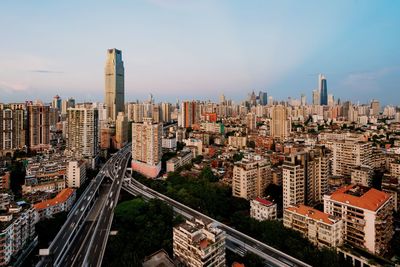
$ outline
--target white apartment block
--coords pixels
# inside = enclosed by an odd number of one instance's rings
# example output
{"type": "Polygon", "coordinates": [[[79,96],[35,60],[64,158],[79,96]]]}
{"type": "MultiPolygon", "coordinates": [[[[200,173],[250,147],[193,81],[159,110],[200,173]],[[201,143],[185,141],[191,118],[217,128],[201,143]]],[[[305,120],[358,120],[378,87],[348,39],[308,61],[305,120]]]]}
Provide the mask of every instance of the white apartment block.
{"type": "Polygon", "coordinates": [[[260,198],[256,198],[250,201],[250,214],[251,218],[253,218],[259,221],[269,220],[273,220],[277,219],[277,204],[271,202],[267,200],[260,198]]]}
{"type": "Polygon", "coordinates": [[[305,205],[299,205],[286,208],[284,211],[284,226],[300,232],[314,244],[320,247],[325,247],[332,248],[341,245],[343,241],[342,232],[342,219],[338,217],[335,217],[305,205]]]}
{"type": "Polygon", "coordinates": [[[178,151],[178,155],[170,159],[166,162],[166,172],[174,172],[179,168],[186,165],[190,164],[193,158],[193,152],[192,154],[191,150],[185,149],[179,152],[178,151]]]}
{"type": "Polygon", "coordinates": [[[1,249],[0,258],[0,266],[8,266],[13,256],[16,256],[24,247],[30,241],[35,237],[35,216],[34,209],[25,203],[24,207],[18,206],[10,205],[8,211],[0,215],[1,228],[0,233],[0,245],[1,249]]]}
{"type": "Polygon", "coordinates": [[[392,198],[390,195],[378,190],[356,185],[351,185],[340,188],[330,195],[324,195],[324,212],[334,216],[342,218],[343,222],[343,233],[344,241],[351,245],[366,249],[372,253],[380,255],[384,254],[387,250],[391,239],[393,235],[393,207],[392,198]]]}
{"type": "Polygon", "coordinates": [[[57,196],[51,199],[45,200],[36,204],[34,204],[34,208],[36,213],[36,221],[47,218],[51,218],[55,214],[66,211],[69,211],[72,207],[76,199],[76,190],[71,188],[66,188],[57,194],[57,196]]]}
{"type": "Polygon", "coordinates": [[[268,184],[272,182],[271,173],[271,167],[269,161],[265,159],[258,155],[248,155],[239,162],[235,163],[233,170],[232,189],[233,196],[247,199],[248,200],[253,199],[257,197],[263,197],[264,191],[268,184]]]}
{"type": "Polygon", "coordinates": [[[225,240],[226,236],[225,232],[219,229],[211,223],[207,223],[198,219],[191,221],[187,221],[173,228],[173,252],[174,258],[188,267],[201,267],[206,266],[225,267],[225,240]]]}
{"type": "Polygon", "coordinates": [[[86,179],[86,166],[85,162],[81,160],[82,161],[70,161],[67,166],[67,173],[66,186],[69,187],[78,188],[83,184],[85,183],[86,179]]]}

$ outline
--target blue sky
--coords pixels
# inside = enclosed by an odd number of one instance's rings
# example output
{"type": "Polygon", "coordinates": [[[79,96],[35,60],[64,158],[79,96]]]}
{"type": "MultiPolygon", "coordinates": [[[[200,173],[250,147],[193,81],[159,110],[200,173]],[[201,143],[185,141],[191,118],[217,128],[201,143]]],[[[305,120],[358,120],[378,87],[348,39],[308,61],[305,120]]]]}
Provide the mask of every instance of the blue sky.
{"type": "Polygon", "coordinates": [[[239,101],[252,91],[265,90],[276,99],[285,99],[289,96],[298,98],[304,92],[311,101],[311,91],[317,87],[317,73],[324,73],[328,81],[328,91],[338,98],[364,102],[376,97],[386,104],[400,105],[400,1],[393,0],[377,1],[360,0],[326,1],[277,1],[201,0],[72,1],[29,1],[1,0],[0,8],[0,102],[42,99],[48,102],[56,93],[65,98],[72,96],[80,101],[87,100],[102,101],[104,82],[103,77],[106,49],[114,47],[122,49],[125,66],[126,100],[145,99],[150,92],[158,101],[182,99],[207,99],[216,100],[222,92],[229,98],[239,101]]]}

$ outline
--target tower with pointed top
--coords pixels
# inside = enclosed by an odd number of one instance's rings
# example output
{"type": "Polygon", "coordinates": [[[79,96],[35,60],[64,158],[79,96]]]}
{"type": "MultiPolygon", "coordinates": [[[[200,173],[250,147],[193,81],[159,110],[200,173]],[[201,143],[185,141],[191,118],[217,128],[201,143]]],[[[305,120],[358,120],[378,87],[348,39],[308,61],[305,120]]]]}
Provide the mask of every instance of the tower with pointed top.
{"type": "Polygon", "coordinates": [[[122,59],[122,52],[119,50],[114,48],[112,49],[108,49],[106,62],[105,69],[105,102],[107,110],[107,115],[109,120],[115,121],[119,112],[124,112],[124,65],[122,59]]]}

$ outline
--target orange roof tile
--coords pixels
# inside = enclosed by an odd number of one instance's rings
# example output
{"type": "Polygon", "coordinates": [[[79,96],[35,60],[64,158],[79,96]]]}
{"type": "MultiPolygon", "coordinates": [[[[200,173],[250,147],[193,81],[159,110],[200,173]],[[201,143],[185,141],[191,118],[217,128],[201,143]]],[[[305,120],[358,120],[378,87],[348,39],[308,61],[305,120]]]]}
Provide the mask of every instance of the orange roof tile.
{"type": "Polygon", "coordinates": [[[204,249],[208,247],[209,243],[210,242],[206,239],[202,239],[204,240],[201,240],[199,245],[201,249],[204,249]]]}
{"type": "Polygon", "coordinates": [[[234,262],[232,265],[232,267],[245,267],[245,265],[237,262],[234,262]]]}
{"type": "Polygon", "coordinates": [[[66,188],[57,194],[57,196],[52,199],[46,200],[36,204],[34,204],[34,208],[38,210],[44,209],[48,207],[57,205],[57,204],[65,202],[74,192],[75,190],[71,188],[66,188]]]}
{"type": "Polygon", "coordinates": [[[360,208],[369,210],[374,211],[378,210],[391,196],[386,193],[373,188],[370,189],[361,195],[360,196],[352,195],[350,190],[356,188],[356,185],[343,186],[345,187],[340,188],[331,194],[331,199],[340,202],[352,205],[360,208]]]}
{"type": "Polygon", "coordinates": [[[304,216],[306,216],[313,219],[318,221],[322,221],[327,224],[331,224],[335,223],[329,218],[331,216],[330,215],[320,211],[308,206],[304,205],[297,205],[299,206],[295,206],[286,208],[286,210],[294,212],[304,216]]]}

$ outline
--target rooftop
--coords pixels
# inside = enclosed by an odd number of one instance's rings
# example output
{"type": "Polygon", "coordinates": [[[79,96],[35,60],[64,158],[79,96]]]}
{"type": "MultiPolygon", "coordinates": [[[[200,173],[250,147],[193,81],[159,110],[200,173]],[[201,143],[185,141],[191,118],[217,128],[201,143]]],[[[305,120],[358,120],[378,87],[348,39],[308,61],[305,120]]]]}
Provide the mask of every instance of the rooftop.
{"type": "Polygon", "coordinates": [[[74,192],[75,190],[71,188],[65,188],[67,189],[63,189],[59,194],[58,192],[57,196],[52,199],[46,200],[41,202],[34,205],[34,208],[37,210],[44,209],[50,206],[54,206],[60,203],[64,203],[74,192]]]}
{"type": "Polygon", "coordinates": [[[338,219],[330,215],[305,205],[297,205],[299,206],[288,207],[287,210],[293,212],[297,213],[301,215],[306,216],[313,219],[317,221],[321,221],[327,224],[333,225],[338,219]]]}
{"type": "Polygon", "coordinates": [[[352,205],[360,208],[369,210],[373,211],[377,211],[383,204],[385,204],[390,197],[391,196],[386,193],[373,188],[364,187],[356,185],[345,186],[340,188],[331,194],[331,199],[340,202],[352,205]]]}
{"type": "Polygon", "coordinates": [[[256,197],[258,198],[253,199],[256,201],[266,206],[270,206],[274,204],[273,202],[272,204],[272,202],[262,198],[256,197]]]}

